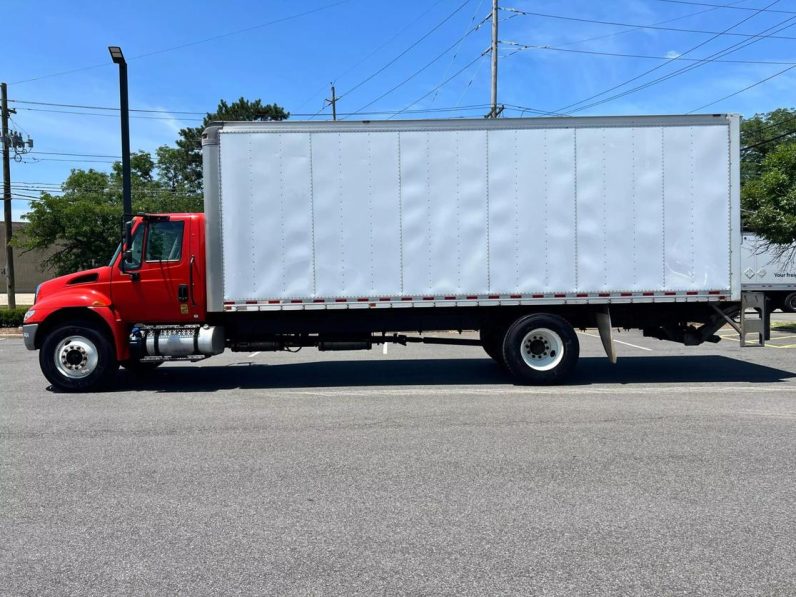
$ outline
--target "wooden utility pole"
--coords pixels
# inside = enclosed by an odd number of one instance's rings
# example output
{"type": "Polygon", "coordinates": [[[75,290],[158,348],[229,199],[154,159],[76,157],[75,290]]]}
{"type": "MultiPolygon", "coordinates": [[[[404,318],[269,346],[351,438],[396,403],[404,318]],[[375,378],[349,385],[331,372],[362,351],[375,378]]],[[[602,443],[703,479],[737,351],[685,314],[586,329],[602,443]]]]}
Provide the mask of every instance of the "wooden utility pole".
{"type": "Polygon", "coordinates": [[[498,66],[498,0],[492,0],[492,14],[491,18],[492,22],[491,66],[491,105],[489,118],[497,118],[498,114],[497,101],[497,88],[498,66]]]}
{"type": "Polygon", "coordinates": [[[10,147],[11,143],[8,126],[9,112],[16,113],[13,109],[9,110],[7,106],[7,86],[4,81],[0,86],[0,108],[2,123],[2,144],[3,192],[4,212],[5,246],[6,263],[5,272],[8,307],[12,309],[16,308],[15,293],[15,281],[12,242],[12,213],[10,167],[10,147]]]}
{"type": "Polygon", "coordinates": [[[331,98],[325,100],[332,108],[332,112],[333,118],[336,122],[336,106],[337,98],[334,84],[330,82],[331,90],[331,98]]]}

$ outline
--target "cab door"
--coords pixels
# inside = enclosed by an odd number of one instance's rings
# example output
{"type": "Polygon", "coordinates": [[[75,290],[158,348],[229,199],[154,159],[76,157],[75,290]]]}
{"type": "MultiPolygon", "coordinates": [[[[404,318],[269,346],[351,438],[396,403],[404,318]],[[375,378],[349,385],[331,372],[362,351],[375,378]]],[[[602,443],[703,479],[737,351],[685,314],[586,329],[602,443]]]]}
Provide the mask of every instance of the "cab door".
{"type": "Polygon", "coordinates": [[[191,219],[177,216],[157,216],[143,219],[134,231],[131,247],[131,253],[123,272],[121,266],[122,254],[113,269],[111,289],[113,303],[123,319],[131,323],[170,323],[195,321],[198,317],[196,308],[192,308],[191,286],[192,280],[191,266],[195,266],[191,257],[191,219]]]}

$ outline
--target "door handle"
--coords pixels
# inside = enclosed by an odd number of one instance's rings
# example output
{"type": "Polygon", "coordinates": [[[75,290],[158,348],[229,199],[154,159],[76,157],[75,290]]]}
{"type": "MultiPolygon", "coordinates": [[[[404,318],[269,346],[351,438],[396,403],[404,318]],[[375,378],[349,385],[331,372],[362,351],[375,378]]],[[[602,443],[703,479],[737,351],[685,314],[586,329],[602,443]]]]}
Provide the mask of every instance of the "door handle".
{"type": "Polygon", "coordinates": [[[182,303],[187,303],[188,299],[188,284],[180,284],[178,287],[178,301],[182,303]]]}

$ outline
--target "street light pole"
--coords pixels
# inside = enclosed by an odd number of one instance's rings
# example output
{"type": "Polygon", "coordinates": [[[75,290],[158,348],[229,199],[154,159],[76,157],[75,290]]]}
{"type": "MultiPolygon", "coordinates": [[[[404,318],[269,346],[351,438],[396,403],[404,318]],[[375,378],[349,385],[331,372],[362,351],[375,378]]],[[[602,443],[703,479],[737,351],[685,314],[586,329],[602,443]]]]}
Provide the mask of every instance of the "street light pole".
{"type": "Polygon", "coordinates": [[[122,156],[122,180],[123,202],[123,227],[124,249],[129,248],[131,243],[131,228],[130,223],[132,219],[131,176],[130,153],[129,124],[128,88],[127,75],[127,65],[120,47],[116,46],[109,46],[109,51],[113,62],[119,66],[120,109],[122,156]]]}

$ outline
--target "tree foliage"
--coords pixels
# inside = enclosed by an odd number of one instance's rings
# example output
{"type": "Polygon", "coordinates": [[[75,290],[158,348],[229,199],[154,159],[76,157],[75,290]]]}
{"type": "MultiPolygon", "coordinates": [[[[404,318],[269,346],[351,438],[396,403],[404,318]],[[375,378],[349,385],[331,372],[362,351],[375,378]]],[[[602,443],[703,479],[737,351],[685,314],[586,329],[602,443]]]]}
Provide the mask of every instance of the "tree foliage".
{"type": "Polygon", "coordinates": [[[755,232],[768,243],[784,246],[790,246],[796,244],[796,110],[781,108],[765,114],[759,114],[742,122],[741,133],[742,156],[741,168],[743,224],[745,229],[755,232]]]}
{"type": "MultiPolygon", "coordinates": [[[[31,211],[24,217],[29,221],[17,241],[23,249],[58,247],[57,251],[44,262],[43,266],[58,275],[102,265],[110,258],[121,236],[122,209],[121,166],[118,162],[113,165],[111,173],[79,169],[73,170],[62,186],[62,194],[43,193],[39,200],[32,203],[31,211]]],[[[155,163],[147,152],[137,152],[131,159],[133,212],[190,212],[201,211],[201,196],[194,193],[174,192],[153,178],[155,163]]]]}
{"type": "MultiPolygon", "coordinates": [[[[31,204],[31,211],[22,217],[29,221],[22,233],[15,237],[15,244],[25,250],[58,247],[56,251],[42,266],[60,275],[104,264],[111,256],[121,237],[122,205],[122,162],[114,162],[110,173],[93,170],[74,169],[61,186],[62,194],[45,193],[31,204]]],[[[202,126],[182,129],[174,147],[165,145],[157,148],[155,160],[148,152],[139,151],[131,156],[133,212],[168,213],[202,211],[201,182],[202,178],[201,133],[210,122],[220,120],[282,120],[290,116],[279,105],[241,99],[231,103],[221,100],[216,111],[205,116],[202,126]]]]}

